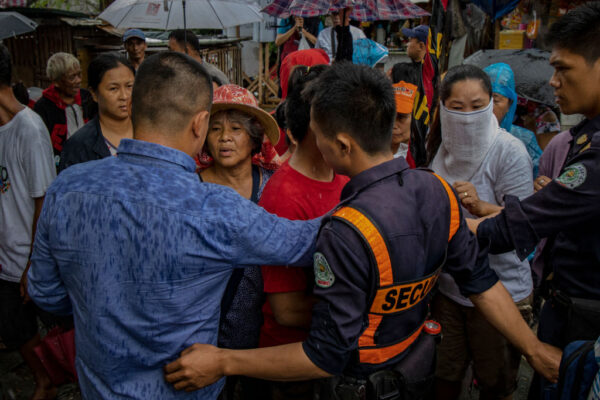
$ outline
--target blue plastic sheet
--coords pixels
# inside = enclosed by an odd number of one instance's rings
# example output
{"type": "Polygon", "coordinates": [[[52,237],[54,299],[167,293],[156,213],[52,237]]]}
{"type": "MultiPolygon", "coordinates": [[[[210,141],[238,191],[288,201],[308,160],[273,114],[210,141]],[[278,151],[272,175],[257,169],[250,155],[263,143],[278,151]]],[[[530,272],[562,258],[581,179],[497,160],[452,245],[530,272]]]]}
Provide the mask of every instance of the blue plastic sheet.
{"type": "Polygon", "coordinates": [[[373,67],[387,57],[389,53],[388,48],[378,43],[364,38],[353,41],[353,55],[352,60],[354,64],[359,64],[366,65],[370,67],[373,67]]]}
{"type": "Polygon", "coordinates": [[[510,12],[515,9],[518,4],[521,0],[473,0],[472,2],[483,10],[495,20],[502,17],[510,12]]]}

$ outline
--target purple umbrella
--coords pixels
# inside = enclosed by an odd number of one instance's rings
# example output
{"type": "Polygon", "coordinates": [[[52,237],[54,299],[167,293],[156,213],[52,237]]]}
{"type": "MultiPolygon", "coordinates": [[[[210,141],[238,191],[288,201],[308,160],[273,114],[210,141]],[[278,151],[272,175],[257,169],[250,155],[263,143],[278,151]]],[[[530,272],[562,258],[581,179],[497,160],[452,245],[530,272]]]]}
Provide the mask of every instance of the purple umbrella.
{"type": "Polygon", "coordinates": [[[291,16],[310,17],[329,14],[330,12],[342,9],[346,7],[353,7],[353,11],[351,15],[352,19],[363,21],[386,20],[393,20],[414,18],[431,15],[408,0],[298,0],[275,0],[261,11],[280,18],[287,18],[291,16]]]}

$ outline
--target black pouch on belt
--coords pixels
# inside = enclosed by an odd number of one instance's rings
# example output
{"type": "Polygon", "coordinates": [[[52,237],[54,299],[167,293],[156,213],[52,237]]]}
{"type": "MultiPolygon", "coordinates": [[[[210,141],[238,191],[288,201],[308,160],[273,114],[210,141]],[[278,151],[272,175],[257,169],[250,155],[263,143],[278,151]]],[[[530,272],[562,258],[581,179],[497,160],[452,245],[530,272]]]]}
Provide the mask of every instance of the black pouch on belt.
{"type": "Polygon", "coordinates": [[[570,306],[568,309],[568,324],[566,334],[566,344],[578,340],[596,340],[600,334],[600,301],[594,300],[570,297],[570,306]]]}
{"type": "Polygon", "coordinates": [[[367,390],[369,400],[418,400],[432,399],[433,395],[435,364],[436,336],[423,332],[411,347],[410,352],[391,370],[380,371],[370,375],[368,379],[367,390]]]}

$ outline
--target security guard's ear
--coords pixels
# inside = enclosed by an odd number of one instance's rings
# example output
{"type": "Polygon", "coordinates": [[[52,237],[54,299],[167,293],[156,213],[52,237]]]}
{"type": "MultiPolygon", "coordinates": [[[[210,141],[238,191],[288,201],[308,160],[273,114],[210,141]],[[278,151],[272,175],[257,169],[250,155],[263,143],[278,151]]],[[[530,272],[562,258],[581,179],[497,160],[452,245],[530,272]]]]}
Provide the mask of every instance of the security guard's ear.
{"type": "Polygon", "coordinates": [[[349,156],[353,148],[357,145],[355,141],[352,136],[344,132],[340,132],[336,134],[335,140],[337,145],[339,152],[345,156],[349,156]]]}
{"type": "Polygon", "coordinates": [[[295,145],[296,147],[298,144],[297,140],[293,137],[293,136],[290,129],[286,129],[286,135],[291,144],[295,145]]]}

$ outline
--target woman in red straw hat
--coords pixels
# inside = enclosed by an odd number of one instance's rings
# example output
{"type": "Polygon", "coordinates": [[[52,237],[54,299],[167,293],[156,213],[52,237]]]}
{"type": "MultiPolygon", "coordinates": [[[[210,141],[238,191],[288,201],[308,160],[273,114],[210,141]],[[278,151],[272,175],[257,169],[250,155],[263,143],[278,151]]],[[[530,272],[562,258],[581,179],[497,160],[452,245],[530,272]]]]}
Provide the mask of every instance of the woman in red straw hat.
{"type": "MultiPolygon", "coordinates": [[[[253,162],[253,156],[260,154],[265,135],[270,142],[278,141],[279,134],[277,124],[271,115],[259,108],[257,100],[248,90],[236,85],[228,84],[215,89],[205,149],[213,161],[211,166],[199,172],[200,179],[205,182],[228,186],[235,190],[243,197],[256,203],[259,199],[266,183],[274,172],[253,162]]],[[[253,348],[257,347],[262,317],[261,311],[262,301],[262,279],[259,266],[234,270],[222,299],[219,338],[219,346],[238,349],[253,348]]],[[[229,399],[239,381],[245,397],[251,398],[260,391],[257,381],[249,378],[228,379],[224,396],[229,399]]]]}

